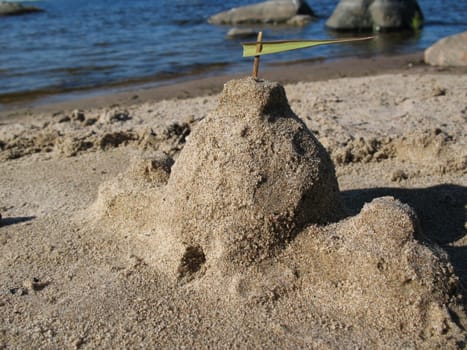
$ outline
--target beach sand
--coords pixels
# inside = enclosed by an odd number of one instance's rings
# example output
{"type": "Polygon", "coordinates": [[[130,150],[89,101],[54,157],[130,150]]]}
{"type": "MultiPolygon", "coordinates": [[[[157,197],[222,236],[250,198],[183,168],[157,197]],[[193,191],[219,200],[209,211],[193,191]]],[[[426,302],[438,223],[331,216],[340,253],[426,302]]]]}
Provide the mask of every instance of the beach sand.
{"type": "MultiPolygon", "coordinates": [[[[263,72],[265,79],[283,82],[290,106],[329,153],[334,165],[346,218],[326,226],[311,224],[288,236],[280,248],[265,259],[235,270],[243,261],[240,254],[230,264],[228,258],[218,257],[221,265],[210,265],[188,278],[174,279],[159,262],[153,263],[151,244],[157,244],[146,231],[159,224],[145,213],[164,196],[176,195],[172,185],[172,193],[161,192],[168,171],[154,175],[151,184],[124,185],[147,174],[147,157],[164,152],[176,161],[193,133],[216,110],[223,84],[232,77],[207,78],[156,88],[39,105],[35,101],[14,105],[0,113],[0,314],[0,348],[198,348],[330,349],[379,348],[465,348],[467,320],[465,306],[467,241],[466,232],[467,175],[467,77],[465,69],[440,69],[420,64],[420,55],[375,59],[357,59],[333,65],[298,63],[292,67],[277,67],[263,72]]],[[[172,165],[161,159],[154,170],[172,165]]]]}

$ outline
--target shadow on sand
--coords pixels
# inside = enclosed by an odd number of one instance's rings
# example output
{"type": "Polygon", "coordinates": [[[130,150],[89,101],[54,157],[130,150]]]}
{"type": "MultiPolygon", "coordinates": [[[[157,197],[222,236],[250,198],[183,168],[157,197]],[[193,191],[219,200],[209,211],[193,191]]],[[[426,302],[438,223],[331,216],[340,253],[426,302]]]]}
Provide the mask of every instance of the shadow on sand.
{"type": "Polygon", "coordinates": [[[30,221],[36,218],[35,216],[32,216],[28,217],[16,217],[2,218],[0,222],[0,227],[12,225],[16,224],[30,221]]]}

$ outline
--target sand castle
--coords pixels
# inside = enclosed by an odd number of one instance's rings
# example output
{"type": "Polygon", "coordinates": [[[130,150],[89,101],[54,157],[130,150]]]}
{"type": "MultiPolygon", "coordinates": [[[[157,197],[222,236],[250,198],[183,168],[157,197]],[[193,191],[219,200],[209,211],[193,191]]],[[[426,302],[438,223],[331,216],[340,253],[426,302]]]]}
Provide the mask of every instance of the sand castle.
{"type": "Polygon", "coordinates": [[[189,137],[186,145],[175,162],[163,154],[139,157],[126,173],[101,187],[98,199],[93,208],[100,214],[98,219],[128,235],[135,252],[173,282],[184,285],[205,279],[207,289],[216,289],[214,281],[218,280],[223,294],[227,290],[236,298],[251,300],[277,300],[301,290],[295,297],[319,305],[323,313],[335,314],[344,323],[410,335],[415,334],[444,343],[448,333],[454,343],[463,333],[451,315],[463,312],[457,294],[457,280],[443,252],[427,242],[421,243],[416,239],[422,236],[414,210],[391,197],[376,199],[366,205],[356,217],[345,218],[333,165],[327,152],[299,118],[290,109],[283,87],[278,84],[246,78],[228,82],[225,86],[217,109],[200,123],[189,137]]]}
{"type": "MultiPolygon", "coordinates": [[[[307,224],[322,224],[338,220],[343,214],[336,177],[329,155],[300,119],[290,109],[282,85],[248,78],[242,80],[232,81],[226,84],[217,110],[199,124],[172,169],[162,167],[167,173],[167,184],[161,191],[158,207],[149,216],[154,217],[153,235],[156,241],[151,259],[159,260],[156,264],[170,275],[187,274],[186,268],[196,273],[205,262],[229,270],[251,265],[274,255],[282,248],[307,224]]],[[[147,176],[162,171],[157,167],[143,167],[147,176]]],[[[136,180],[138,170],[130,170],[136,180]]]]}

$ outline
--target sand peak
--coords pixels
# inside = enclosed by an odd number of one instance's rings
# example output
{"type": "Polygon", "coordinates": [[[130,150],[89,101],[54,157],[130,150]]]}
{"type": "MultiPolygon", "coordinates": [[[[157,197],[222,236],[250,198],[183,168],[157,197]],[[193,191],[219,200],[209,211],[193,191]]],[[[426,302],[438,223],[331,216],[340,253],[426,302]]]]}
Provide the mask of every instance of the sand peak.
{"type": "Polygon", "coordinates": [[[326,151],[298,117],[291,111],[283,88],[280,84],[246,78],[227,82],[220,98],[219,107],[195,129],[172,169],[171,175],[165,190],[164,204],[161,209],[159,232],[168,232],[189,247],[201,247],[207,260],[216,259],[216,265],[222,265],[228,270],[250,265],[273,255],[291,240],[299,229],[310,223],[323,223],[335,220],[339,217],[341,207],[337,182],[332,163],[326,151]]]}

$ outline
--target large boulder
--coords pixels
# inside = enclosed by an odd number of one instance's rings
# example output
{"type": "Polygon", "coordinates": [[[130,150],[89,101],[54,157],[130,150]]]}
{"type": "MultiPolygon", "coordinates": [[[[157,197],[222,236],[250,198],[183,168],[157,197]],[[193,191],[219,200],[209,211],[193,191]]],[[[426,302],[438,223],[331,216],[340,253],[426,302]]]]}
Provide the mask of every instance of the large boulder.
{"type": "Polygon", "coordinates": [[[467,66],[467,31],[465,32],[443,38],[425,51],[424,56],[425,61],[427,64],[439,66],[467,66]]]}
{"type": "Polygon", "coordinates": [[[209,18],[208,22],[212,24],[223,24],[228,25],[260,23],[285,23],[287,22],[297,15],[305,15],[310,17],[314,16],[314,13],[307,3],[303,0],[269,0],[269,1],[247,6],[232,9],[215,15],[209,18]]]}
{"type": "Polygon", "coordinates": [[[423,14],[416,0],[341,0],[331,16],[326,23],[327,28],[342,31],[381,31],[407,29],[418,29],[423,24],[423,14]]]}
{"type": "Polygon", "coordinates": [[[43,10],[39,8],[31,6],[24,6],[20,4],[16,3],[8,2],[0,2],[0,16],[7,16],[20,15],[39,12],[43,12],[43,10]]]}

